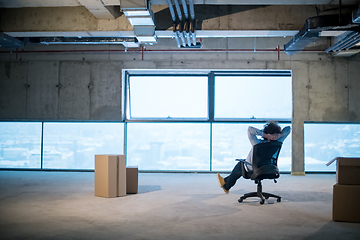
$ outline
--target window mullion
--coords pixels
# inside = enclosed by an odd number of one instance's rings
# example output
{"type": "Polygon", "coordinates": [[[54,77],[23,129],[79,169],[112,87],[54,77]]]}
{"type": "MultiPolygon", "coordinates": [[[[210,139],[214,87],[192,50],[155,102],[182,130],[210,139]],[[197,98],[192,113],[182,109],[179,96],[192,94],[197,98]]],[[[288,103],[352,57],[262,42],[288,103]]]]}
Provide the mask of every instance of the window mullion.
{"type": "Polygon", "coordinates": [[[214,73],[212,72],[211,71],[208,75],[208,120],[211,122],[215,121],[214,120],[214,104],[215,98],[214,93],[215,95],[214,84],[214,73]]]}

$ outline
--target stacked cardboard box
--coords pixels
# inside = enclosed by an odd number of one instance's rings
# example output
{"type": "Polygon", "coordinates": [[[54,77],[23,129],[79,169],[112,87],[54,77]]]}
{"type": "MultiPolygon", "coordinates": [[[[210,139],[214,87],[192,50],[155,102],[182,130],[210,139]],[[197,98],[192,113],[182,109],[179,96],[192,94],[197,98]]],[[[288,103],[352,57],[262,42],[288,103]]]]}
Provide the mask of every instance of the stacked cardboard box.
{"type": "Polygon", "coordinates": [[[95,196],[111,198],[124,196],[128,193],[137,193],[138,185],[138,167],[126,167],[126,155],[95,155],[95,196]]]}
{"type": "Polygon", "coordinates": [[[359,202],[360,196],[360,158],[350,158],[338,157],[329,162],[327,165],[330,165],[332,162],[337,161],[337,168],[336,175],[337,183],[333,187],[333,210],[332,215],[333,221],[358,222],[360,223],[360,206],[359,202]]]}
{"type": "Polygon", "coordinates": [[[136,194],[138,191],[138,167],[136,166],[130,166],[126,167],[126,190],[127,194],[136,194]]]}

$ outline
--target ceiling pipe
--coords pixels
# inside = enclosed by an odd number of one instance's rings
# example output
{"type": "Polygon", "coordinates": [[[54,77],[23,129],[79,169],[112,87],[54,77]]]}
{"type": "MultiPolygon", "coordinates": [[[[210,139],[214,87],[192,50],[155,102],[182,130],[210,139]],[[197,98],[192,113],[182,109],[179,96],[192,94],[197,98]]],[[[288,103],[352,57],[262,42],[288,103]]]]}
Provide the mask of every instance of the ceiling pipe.
{"type": "Polygon", "coordinates": [[[190,23],[190,29],[192,40],[193,45],[195,46],[196,45],[196,41],[195,24],[196,21],[195,18],[194,5],[193,0],[189,0],[189,8],[191,20],[190,23]]]}
{"type": "Polygon", "coordinates": [[[189,30],[189,16],[187,6],[186,0],[182,0],[182,5],[185,18],[184,25],[185,25],[184,27],[185,31],[184,34],[186,38],[187,42],[187,45],[190,46],[191,46],[191,42],[189,30]]]}
{"type": "Polygon", "coordinates": [[[178,0],[174,0],[175,7],[178,15],[179,23],[178,23],[176,31],[182,42],[182,46],[185,47],[186,47],[186,41],[183,32],[183,27],[184,25],[182,15],[181,9],[179,4],[178,0]]]}
{"type": "Polygon", "coordinates": [[[175,7],[178,15],[179,20],[182,21],[182,15],[180,6],[178,0],[174,0],[175,7]]]}
{"type": "Polygon", "coordinates": [[[186,0],[182,0],[182,5],[185,18],[186,19],[190,18],[187,16],[189,16],[188,13],[187,5],[186,0]]]}
{"type": "Polygon", "coordinates": [[[179,39],[179,36],[176,31],[176,17],[173,6],[171,0],[167,0],[169,8],[173,22],[173,35],[177,43],[178,48],[180,48],[181,47],[179,39]]]}

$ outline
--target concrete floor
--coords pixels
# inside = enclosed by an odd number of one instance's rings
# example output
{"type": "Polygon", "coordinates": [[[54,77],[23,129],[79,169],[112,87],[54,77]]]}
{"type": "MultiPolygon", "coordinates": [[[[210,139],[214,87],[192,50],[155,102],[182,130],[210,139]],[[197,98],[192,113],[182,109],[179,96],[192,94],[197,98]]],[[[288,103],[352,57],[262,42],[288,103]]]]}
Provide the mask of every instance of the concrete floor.
{"type": "Polygon", "coordinates": [[[229,194],[224,194],[218,185],[215,174],[139,173],[139,194],[109,199],[94,196],[94,172],[50,172],[0,171],[0,239],[207,239],[328,239],[360,239],[360,224],[353,223],[335,222],[331,221],[332,207],[332,187],[335,182],[335,174],[327,174],[300,176],[293,176],[283,173],[276,184],[269,180],[264,181],[262,190],[281,195],[283,201],[279,203],[270,198],[264,205],[260,205],[257,198],[248,199],[240,204],[236,201],[244,192],[255,191],[256,185],[250,180],[240,179],[229,194]]]}

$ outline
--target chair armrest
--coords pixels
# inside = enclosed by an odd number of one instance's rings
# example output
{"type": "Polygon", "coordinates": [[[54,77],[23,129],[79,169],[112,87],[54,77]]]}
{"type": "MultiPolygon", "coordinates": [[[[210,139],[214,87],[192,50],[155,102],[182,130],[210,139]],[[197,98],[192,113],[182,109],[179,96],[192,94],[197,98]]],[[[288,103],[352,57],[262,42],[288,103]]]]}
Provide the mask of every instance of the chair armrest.
{"type": "Polygon", "coordinates": [[[234,159],[237,161],[243,162],[244,164],[248,164],[246,165],[252,166],[252,164],[250,164],[250,163],[245,160],[247,159],[234,159]]]}

